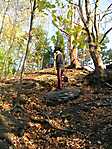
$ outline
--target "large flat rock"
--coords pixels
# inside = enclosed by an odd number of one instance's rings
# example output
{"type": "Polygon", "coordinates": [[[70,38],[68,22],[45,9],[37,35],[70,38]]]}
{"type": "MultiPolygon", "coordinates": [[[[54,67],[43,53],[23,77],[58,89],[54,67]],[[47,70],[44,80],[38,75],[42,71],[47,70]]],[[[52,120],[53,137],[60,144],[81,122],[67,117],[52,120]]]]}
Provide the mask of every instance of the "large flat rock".
{"type": "Polygon", "coordinates": [[[49,92],[45,95],[45,99],[47,104],[48,105],[54,106],[61,103],[69,102],[67,101],[75,99],[80,95],[80,89],[76,88],[66,88],[62,90],[52,91],[49,92]]]}

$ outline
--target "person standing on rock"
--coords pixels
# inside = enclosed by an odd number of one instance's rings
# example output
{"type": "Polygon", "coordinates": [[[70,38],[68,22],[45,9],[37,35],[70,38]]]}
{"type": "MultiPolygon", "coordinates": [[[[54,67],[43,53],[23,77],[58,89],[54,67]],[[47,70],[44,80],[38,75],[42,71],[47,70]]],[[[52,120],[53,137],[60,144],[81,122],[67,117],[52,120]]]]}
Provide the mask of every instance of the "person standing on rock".
{"type": "Polygon", "coordinates": [[[57,77],[58,81],[57,85],[57,89],[62,89],[62,78],[64,71],[64,62],[63,58],[62,49],[60,47],[56,47],[55,49],[56,57],[56,63],[57,77]]]}

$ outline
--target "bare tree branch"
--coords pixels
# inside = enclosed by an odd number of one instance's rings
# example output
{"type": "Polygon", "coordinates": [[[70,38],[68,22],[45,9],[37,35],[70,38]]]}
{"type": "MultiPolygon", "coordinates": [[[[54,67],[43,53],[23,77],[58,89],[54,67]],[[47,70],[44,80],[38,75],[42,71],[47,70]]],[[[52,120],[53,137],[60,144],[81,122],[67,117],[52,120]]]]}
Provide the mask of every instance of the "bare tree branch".
{"type": "Polygon", "coordinates": [[[77,7],[78,7],[78,4],[74,3],[70,1],[66,0],[68,3],[73,5],[77,7]]]}
{"type": "Polygon", "coordinates": [[[107,8],[108,11],[112,5],[112,2],[107,8]]]}
{"type": "Polygon", "coordinates": [[[100,20],[101,21],[102,21],[104,17],[110,14],[112,14],[112,10],[111,12],[108,12],[104,14],[100,20]]]}
{"type": "Polygon", "coordinates": [[[102,43],[104,39],[107,35],[112,29],[112,27],[106,31],[102,38],[100,42],[100,45],[102,43]]]}
{"type": "Polygon", "coordinates": [[[94,31],[94,27],[92,25],[92,34],[91,35],[93,39],[93,42],[95,42],[95,38],[94,31]]]}
{"type": "Polygon", "coordinates": [[[95,5],[94,18],[94,27],[96,35],[96,39],[98,40],[98,35],[97,24],[96,20],[97,21],[96,19],[97,13],[98,4],[99,0],[96,0],[95,5]]]}
{"type": "Polygon", "coordinates": [[[106,8],[108,9],[106,9],[104,14],[100,20],[101,22],[106,15],[107,17],[107,15],[112,13],[112,10],[110,13],[109,11],[111,10],[108,10],[112,7],[112,3],[106,8]]]}
{"type": "Polygon", "coordinates": [[[87,25],[89,23],[90,17],[89,11],[88,8],[88,4],[89,4],[88,0],[85,0],[85,7],[87,20],[87,25]]]}
{"type": "Polygon", "coordinates": [[[56,25],[57,29],[59,30],[68,36],[70,36],[69,32],[68,34],[64,29],[58,27],[58,25],[56,25]]]}
{"type": "Polygon", "coordinates": [[[79,7],[79,13],[82,21],[84,25],[84,26],[89,38],[88,40],[91,41],[91,37],[89,29],[87,24],[83,15],[83,13],[81,5],[81,0],[79,0],[78,9],[79,7]]]}

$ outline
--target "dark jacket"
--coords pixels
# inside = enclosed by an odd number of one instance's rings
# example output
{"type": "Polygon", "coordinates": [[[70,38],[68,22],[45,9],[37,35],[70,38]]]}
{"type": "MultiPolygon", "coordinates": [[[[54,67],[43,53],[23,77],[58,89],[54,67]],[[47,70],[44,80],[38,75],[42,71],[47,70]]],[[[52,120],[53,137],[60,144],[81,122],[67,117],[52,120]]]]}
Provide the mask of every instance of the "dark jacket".
{"type": "Polygon", "coordinates": [[[56,67],[59,68],[63,68],[63,57],[61,53],[60,53],[56,55],[56,67]]]}

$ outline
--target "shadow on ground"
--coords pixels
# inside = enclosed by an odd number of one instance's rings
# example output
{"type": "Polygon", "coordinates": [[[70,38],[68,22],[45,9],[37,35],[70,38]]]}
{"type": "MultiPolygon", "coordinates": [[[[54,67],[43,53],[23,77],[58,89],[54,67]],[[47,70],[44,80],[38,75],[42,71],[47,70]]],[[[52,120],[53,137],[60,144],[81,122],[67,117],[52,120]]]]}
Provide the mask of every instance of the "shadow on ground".
{"type": "MultiPolygon", "coordinates": [[[[47,149],[48,147],[58,149],[58,148],[63,149],[69,149],[73,148],[78,149],[78,148],[89,149],[90,147],[106,149],[111,149],[112,145],[112,103],[111,96],[102,90],[98,92],[93,92],[90,97],[90,91],[85,94],[82,87],[82,92],[75,98],[71,100],[71,99],[66,102],[60,102],[57,104],[46,105],[46,102],[43,102],[45,95],[48,95],[48,92],[52,90],[52,86],[47,82],[43,81],[39,81],[30,79],[23,80],[21,91],[19,91],[19,99],[18,96],[19,82],[16,80],[11,80],[0,84],[0,99],[1,97],[0,104],[0,146],[2,146],[2,149],[6,149],[10,146],[13,148],[21,149],[29,148],[27,149],[34,148],[42,148],[47,149]]],[[[107,90],[111,95],[111,90],[107,90]]],[[[58,96],[59,94],[58,90],[57,92],[58,96]]],[[[65,97],[65,94],[62,96],[65,97]]],[[[50,96],[50,100],[52,100],[50,96]]],[[[60,100],[60,96],[58,99],[60,100]]],[[[55,100],[52,102],[56,102],[55,100]]]]}

